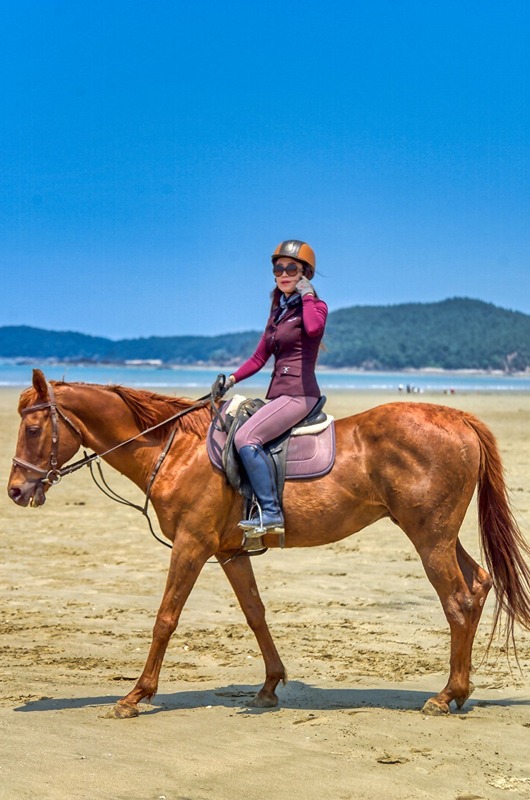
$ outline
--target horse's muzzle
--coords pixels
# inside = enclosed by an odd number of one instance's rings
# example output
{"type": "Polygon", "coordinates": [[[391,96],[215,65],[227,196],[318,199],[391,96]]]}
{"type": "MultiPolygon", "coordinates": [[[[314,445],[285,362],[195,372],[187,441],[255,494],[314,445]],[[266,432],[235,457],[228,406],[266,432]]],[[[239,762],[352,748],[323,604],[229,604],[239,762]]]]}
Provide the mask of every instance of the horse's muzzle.
{"type": "Polygon", "coordinates": [[[24,507],[30,506],[35,507],[41,506],[46,502],[45,489],[43,484],[40,480],[35,482],[27,481],[21,484],[15,485],[10,484],[8,487],[8,496],[18,505],[24,507]]]}

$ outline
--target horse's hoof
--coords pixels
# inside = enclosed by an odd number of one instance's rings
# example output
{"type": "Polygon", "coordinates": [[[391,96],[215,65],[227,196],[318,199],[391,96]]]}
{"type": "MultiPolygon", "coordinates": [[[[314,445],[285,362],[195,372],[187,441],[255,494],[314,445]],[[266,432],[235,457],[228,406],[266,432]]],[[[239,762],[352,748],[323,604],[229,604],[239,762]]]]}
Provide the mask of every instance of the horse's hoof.
{"type": "Polygon", "coordinates": [[[119,719],[123,719],[134,718],[139,716],[139,711],[137,706],[135,705],[123,703],[118,702],[109,713],[107,717],[119,719]]]}
{"type": "Polygon", "coordinates": [[[275,693],[271,695],[259,693],[248,703],[248,707],[255,708],[272,708],[278,706],[278,698],[275,693]]]}
{"type": "Polygon", "coordinates": [[[434,698],[429,698],[431,699],[427,700],[422,709],[422,713],[429,716],[440,716],[449,714],[449,707],[447,703],[438,701],[434,698]]]}

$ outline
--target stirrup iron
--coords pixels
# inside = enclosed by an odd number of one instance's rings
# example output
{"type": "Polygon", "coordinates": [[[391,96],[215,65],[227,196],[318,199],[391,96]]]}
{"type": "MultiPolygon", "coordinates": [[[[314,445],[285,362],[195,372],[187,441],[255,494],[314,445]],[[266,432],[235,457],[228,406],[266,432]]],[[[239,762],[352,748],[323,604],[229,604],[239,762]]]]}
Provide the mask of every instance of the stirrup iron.
{"type": "Polygon", "coordinates": [[[264,525],[261,507],[256,500],[251,506],[248,520],[243,520],[237,525],[244,531],[242,545],[243,549],[251,551],[265,547],[263,540],[263,536],[270,534],[279,535],[279,547],[285,548],[285,530],[284,525],[264,525]]]}
{"type": "Polygon", "coordinates": [[[263,513],[259,503],[256,499],[250,509],[249,518],[245,520],[241,520],[238,524],[248,535],[257,537],[265,535],[267,533],[284,533],[284,523],[278,523],[264,524],[263,519],[263,513]]]}

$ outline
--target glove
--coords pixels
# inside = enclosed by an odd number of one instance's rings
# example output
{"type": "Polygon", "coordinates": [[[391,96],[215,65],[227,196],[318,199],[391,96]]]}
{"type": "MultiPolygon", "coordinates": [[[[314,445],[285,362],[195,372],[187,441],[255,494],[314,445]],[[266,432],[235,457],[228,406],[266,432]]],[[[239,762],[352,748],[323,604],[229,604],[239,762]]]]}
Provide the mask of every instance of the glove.
{"type": "Polygon", "coordinates": [[[216,380],[212,386],[212,396],[215,398],[222,398],[232,387],[235,383],[235,379],[233,375],[231,375],[227,378],[223,375],[219,375],[216,380]],[[221,380],[224,379],[224,382],[221,380]]]}
{"type": "Polygon", "coordinates": [[[223,387],[219,391],[218,396],[220,397],[224,397],[227,392],[233,387],[236,381],[233,375],[230,375],[226,380],[223,387]]]}
{"type": "Polygon", "coordinates": [[[314,289],[310,281],[306,277],[302,277],[296,285],[296,291],[303,297],[309,294],[315,295],[314,289]]]}

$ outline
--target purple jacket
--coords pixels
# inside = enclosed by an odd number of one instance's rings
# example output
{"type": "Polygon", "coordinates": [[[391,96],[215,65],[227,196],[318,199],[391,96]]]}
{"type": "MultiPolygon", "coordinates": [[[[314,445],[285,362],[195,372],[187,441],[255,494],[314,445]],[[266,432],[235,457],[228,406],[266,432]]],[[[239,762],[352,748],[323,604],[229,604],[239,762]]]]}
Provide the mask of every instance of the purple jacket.
{"type": "Polygon", "coordinates": [[[302,298],[302,302],[288,309],[279,320],[275,322],[276,310],[271,313],[264,332],[254,354],[238,368],[234,375],[236,382],[246,379],[260,370],[273,354],[275,359],[272,377],[266,396],[270,400],[282,395],[297,396],[320,397],[320,390],[316,381],[315,368],[320,343],[323,337],[327,314],[327,305],[309,293],[302,298]]]}

